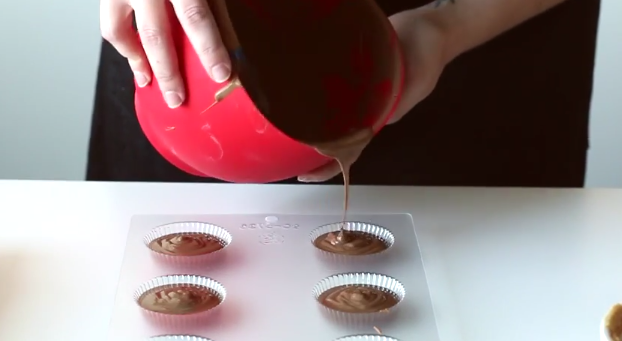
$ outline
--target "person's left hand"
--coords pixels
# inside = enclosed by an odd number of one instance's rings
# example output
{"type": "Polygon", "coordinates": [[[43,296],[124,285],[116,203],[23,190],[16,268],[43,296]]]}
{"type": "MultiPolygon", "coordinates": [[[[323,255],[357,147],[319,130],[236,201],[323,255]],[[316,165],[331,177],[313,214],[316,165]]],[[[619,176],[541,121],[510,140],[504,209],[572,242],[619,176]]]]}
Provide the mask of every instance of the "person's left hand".
{"type": "MultiPolygon", "coordinates": [[[[431,18],[434,10],[430,8],[422,8],[399,13],[389,18],[398,36],[403,50],[406,73],[403,91],[400,102],[397,107],[395,112],[390,120],[389,124],[399,121],[407,112],[431,93],[435,86],[441,73],[448,61],[447,54],[445,33],[431,18]]],[[[302,182],[321,182],[326,181],[341,173],[338,162],[334,161],[308,173],[298,176],[298,180],[302,182]]],[[[360,156],[367,144],[353,146],[350,151],[348,161],[353,162],[360,156]]],[[[397,149],[403,146],[396,146],[397,149]]]]}

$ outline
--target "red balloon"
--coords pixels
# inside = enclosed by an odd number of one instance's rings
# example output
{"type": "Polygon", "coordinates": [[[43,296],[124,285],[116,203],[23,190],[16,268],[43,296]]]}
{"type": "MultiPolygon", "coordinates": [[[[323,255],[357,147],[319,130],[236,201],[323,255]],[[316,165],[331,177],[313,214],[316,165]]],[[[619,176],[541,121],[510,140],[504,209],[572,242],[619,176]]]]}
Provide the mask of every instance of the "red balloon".
{"type": "MultiPolygon", "coordinates": [[[[305,173],[332,161],[312,148],[290,138],[270,124],[257,109],[243,87],[237,87],[224,99],[212,107],[215,93],[228,84],[217,84],[209,78],[191,44],[176,20],[172,19],[171,22],[182,75],[186,83],[186,100],[180,108],[169,109],[162,97],[157,81],[154,79],[151,84],[143,88],[136,87],[135,102],[137,116],[143,131],[150,142],[163,157],[178,168],[193,175],[220,179],[226,181],[240,183],[268,183],[294,177],[305,173]]],[[[386,97],[392,94],[381,94],[386,97]]]]}

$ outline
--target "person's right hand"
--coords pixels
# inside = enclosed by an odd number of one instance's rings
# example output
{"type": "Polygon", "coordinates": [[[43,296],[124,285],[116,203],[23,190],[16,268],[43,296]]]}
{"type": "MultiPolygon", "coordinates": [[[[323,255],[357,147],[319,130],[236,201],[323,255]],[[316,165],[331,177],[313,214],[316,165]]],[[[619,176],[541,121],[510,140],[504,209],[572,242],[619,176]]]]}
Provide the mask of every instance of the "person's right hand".
{"type": "MultiPolygon", "coordinates": [[[[173,44],[166,8],[168,0],[100,0],[100,25],[103,38],[108,41],[128,60],[138,86],[143,87],[150,83],[153,75],[157,80],[161,91],[168,106],[172,108],[179,107],[185,99],[184,83],[179,71],[178,60],[173,44]],[[134,30],[132,23],[132,13],[135,14],[138,36],[134,30]]],[[[222,41],[214,18],[206,0],[171,0],[175,13],[207,72],[213,80],[220,83],[227,80],[231,73],[231,63],[227,50],[222,41]]]]}

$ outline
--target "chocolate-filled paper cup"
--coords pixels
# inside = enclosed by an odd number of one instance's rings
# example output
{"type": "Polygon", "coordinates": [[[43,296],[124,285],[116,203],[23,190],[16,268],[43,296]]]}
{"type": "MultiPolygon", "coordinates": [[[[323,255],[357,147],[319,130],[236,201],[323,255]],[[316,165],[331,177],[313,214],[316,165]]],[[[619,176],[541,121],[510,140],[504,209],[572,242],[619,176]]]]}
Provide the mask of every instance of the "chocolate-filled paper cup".
{"type": "Polygon", "coordinates": [[[365,334],[363,335],[354,335],[342,337],[334,340],[335,341],[401,341],[397,339],[392,337],[382,335],[370,334],[365,334]]]}
{"type": "Polygon", "coordinates": [[[225,229],[217,225],[201,222],[177,222],[156,227],[149,232],[143,239],[145,245],[151,250],[158,260],[178,264],[198,265],[210,261],[216,261],[221,259],[224,254],[223,250],[232,242],[232,235],[225,229]]]}
{"type": "Polygon", "coordinates": [[[148,341],[211,341],[213,340],[197,336],[187,335],[162,335],[160,336],[154,336],[149,338],[148,341]]]}
{"type": "Polygon", "coordinates": [[[394,245],[395,239],[394,235],[387,229],[378,225],[369,223],[349,221],[344,223],[340,222],[323,225],[313,230],[310,234],[310,240],[322,258],[334,261],[350,261],[361,258],[376,257],[383,255],[394,245]]]}
{"type": "Polygon", "coordinates": [[[600,331],[600,341],[622,341],[622,304],[617,304],[613,305],[604,317],[601,322],[600,331]]]}
{"type": "Polygon", "coordinates": [[[336,322],[351,324],[368,324],[382,320],[390,319],[395,312],[398,305],[404,300],[406,293],[404,286],[397,280],[386,275],[371,273],[355,273],[338,274],[328,277],[317,283],[313,290],[313,295],[325,314],[336,322]]]}
{"type": "Polygon", "coordinates": [[[173,326],[193,326],[207,322],[212,318],[213,311],[223,303],[226,297],[226,289],[218,282],[207,277],[192,275],[169,275],[154,278],[142,284],[134,293],[134,300],[141,307],[148,317],[160,324],[165,324],[173,326]]]}

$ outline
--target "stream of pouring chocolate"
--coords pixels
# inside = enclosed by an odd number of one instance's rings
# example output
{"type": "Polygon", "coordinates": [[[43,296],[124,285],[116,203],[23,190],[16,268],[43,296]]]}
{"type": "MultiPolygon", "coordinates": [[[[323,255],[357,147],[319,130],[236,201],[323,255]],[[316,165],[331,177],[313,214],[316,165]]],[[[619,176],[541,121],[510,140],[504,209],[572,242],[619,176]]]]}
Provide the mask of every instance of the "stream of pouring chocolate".
{"type": "Polygon", "coordinates": [[[343,233],[346,223],[347,217],[347,213],[349,206],[349,191],[350,175],[351,163],[346,163],[341,159],[337,158],[336,161],[339,163],[340,169],[342,173],[344,185],[344,194],[343,211],[342,218],[340,235],[337,237],[343,239],[343,233]]]}
{"type": "Polygon", "coordinates": [[[333,142],[313,145],[319,153],[332,158],[338,162],[343,178],[344,188],[343,212],[340,232],[336,239],[340,241],[344,240],[344,231],[347,219],[347,213],[349,208],[350,188],[350,172],[352,164],[355,160],[353,146],[365,146],[370,142],[374,135],[374,127],[356,131],[350,135],[333,142]]]}

